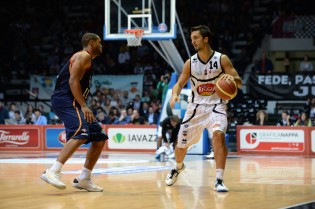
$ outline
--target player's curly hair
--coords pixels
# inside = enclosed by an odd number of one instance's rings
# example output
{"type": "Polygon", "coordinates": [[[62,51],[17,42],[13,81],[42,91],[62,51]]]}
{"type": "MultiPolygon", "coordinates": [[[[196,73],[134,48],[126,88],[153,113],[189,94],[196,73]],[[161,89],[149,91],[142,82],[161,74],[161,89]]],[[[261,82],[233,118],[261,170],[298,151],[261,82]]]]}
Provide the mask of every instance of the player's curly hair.
{"type": "Polygon", "coordinates": [[[86,33],[82,36],[81,41],[81,43],[83,48],[88,46],[90,40],[92,40],[96,41],[99,37],[97,34],[93,33],[86,33]]]}

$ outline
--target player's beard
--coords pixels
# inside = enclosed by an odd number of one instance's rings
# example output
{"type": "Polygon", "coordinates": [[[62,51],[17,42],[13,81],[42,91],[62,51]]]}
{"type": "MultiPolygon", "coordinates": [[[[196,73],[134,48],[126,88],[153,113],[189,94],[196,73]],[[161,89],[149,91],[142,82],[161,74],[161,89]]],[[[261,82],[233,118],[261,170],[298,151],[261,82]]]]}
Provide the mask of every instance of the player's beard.
{"type": "Polygon", "coordinates": [[[200,49],[201,48],[197,45],[194,47],[196,52],[198,52],[200,49]]]}
{"type": "Polygon", "coordinates": [[[97,56],[101,55],[102,53],[102,47],[97,47],[95,51],[97,56]]]}

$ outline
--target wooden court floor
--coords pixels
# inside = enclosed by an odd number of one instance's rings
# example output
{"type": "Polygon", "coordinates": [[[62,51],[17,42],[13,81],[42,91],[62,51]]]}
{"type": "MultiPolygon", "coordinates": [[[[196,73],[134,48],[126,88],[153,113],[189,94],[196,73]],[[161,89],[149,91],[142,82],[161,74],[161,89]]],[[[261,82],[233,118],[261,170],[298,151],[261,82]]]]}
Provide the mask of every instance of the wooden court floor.
{"type": "Polygon", "coordinates": [[[0,209],[70,209],[74,208],[83,209],[99,209],[103,208],[118,209],[147,209],[199,209],[203,208],[234,209],[251,208],[255,209],[288,208],[301,203],[315,201],[315,158],[289,157],[247,156],[229,156],[225,176],[225,182],[231,191],[227,193],[217,193],[213,191],[215,164],[214,160],[206,160],[202,155],[188,155],[185,160],[186,170],[181,173],[176,184],[170,187],[164,185],[164,181],[173,163],[169,161],[163,162],[156,161],[153,154],[112,153],[108,154],[103,153],[94,171],[94,182],[105,189],[102,193],[94,193],[78,190],[71,187],[72,179],[78,175],[84,160],[84,152],[76,153],[63,168],[62,180],[67,184],[66,190],[58,190],[40,179],[41,173],[53,163],[58,153],[6,153],[2,151],[0,155],[0,209]]]}

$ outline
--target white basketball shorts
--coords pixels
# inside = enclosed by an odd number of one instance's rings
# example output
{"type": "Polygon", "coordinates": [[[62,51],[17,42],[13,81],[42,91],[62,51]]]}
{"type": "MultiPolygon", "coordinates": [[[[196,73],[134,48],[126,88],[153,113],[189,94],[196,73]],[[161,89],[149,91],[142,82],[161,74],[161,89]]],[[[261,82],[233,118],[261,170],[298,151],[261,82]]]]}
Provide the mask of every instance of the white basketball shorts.
{"type": "Polygon", "coordinates": [[[178,138],[178,142],[177,146],[180,148],[187,148],[192,145],[197,143],[199,141],[203,131],[205,128],[208,129],[208,134],[209,132],[212,139],[213,132],[217,130],[221,131],[225,134],[227,129],[228,124],[227,119],[227,114],[226,112],[227,108],[226,104],[217,104],[213,105],[197,104],[189,103],[182,123],[179,131],[178,138]]]}

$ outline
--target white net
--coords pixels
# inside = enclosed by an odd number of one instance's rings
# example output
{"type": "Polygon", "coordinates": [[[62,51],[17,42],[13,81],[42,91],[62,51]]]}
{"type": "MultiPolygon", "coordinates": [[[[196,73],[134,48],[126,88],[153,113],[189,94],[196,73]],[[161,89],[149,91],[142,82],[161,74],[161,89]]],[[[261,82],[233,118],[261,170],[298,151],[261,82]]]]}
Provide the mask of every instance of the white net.
{"type": "Polygon", "coordinates": [[[126,30],[125,32],[127,36],[127,45],[130,46],[139,46],[143,45],[141,43],[142,38],[143,30],[126,30]]]}

